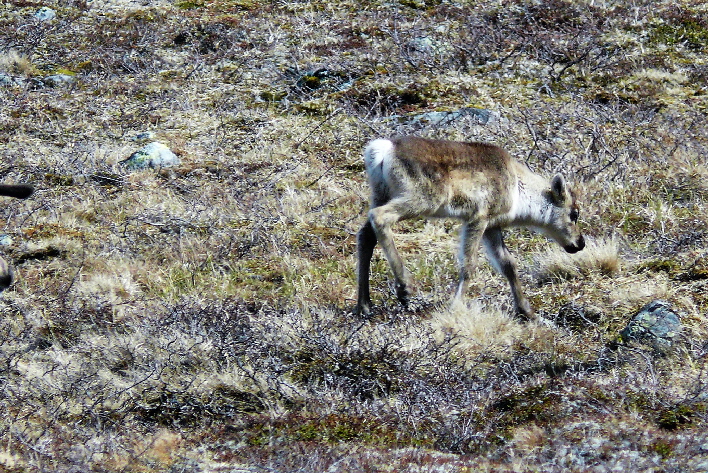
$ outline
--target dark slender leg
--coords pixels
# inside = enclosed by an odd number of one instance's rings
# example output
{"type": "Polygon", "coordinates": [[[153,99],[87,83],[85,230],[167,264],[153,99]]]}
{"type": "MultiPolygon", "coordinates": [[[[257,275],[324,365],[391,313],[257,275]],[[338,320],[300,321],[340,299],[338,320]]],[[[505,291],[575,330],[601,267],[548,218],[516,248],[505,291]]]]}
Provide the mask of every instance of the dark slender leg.
{"type": "Polygon", "coordinates": [[[407,305],[410,297],[410,287],[412,278],[410,272],[406,269],[393,241],[393,233],[391,227],[393,224],[405,218],[408,211],[409,204],[404,200],[392,200],[387,203],[378,207],[372,208],[369,214],[369,220],[376,235],[377,240],[382,249],[394,275],[394,281],[396,292],[396,296],[401,304],[407,305]]]}
{"type": "Polygon", "coordinates": [[[527,319],[534,319],[534,313],[528,301],[522,293],[515,262],[513,257],[507,248],[503,240],[503,236],[501,230],[497,228],[487,230],[484,234],[484,242],[488,257],[495,269],[506,277],[510,285],[516,308],[518,314],[527,319]]]}
{"type": "Polygon", "coordinates": [[[13,273],[12,269],[4,259],[0,256],[0,292],[1,292],[8,288],[12,284],[13,280],[13,273]]]}
{"type": "Polygon", "coordinates": [[[34,188],[30,185],[21,184],[17,185],[0,184],[0,195],[19,198],[22,199],[28,198],[34,192],[34,188]]]}
{"type": "Polygon", "coordinates": [[[369,219],[360,230],[357,235],[358,265],[358,291],[356,313],[362,315],[368,315],[371,311],[370,288],[369,284],[370,268],[370,264],[374,249],[377,243],[377,238],[369,219]]]}

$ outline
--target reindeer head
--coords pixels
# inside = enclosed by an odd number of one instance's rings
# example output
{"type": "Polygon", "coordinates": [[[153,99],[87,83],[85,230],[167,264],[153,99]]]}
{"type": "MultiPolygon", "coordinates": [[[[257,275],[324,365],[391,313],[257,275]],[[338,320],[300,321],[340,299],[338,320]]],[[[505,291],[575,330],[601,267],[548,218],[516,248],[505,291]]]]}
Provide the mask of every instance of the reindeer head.
{"type": "Polygon", "coordinates": [[[547,219],[547,224],[543,230],[550,237],[558,243],[569,253],[575,253],[581,251],[585,246],[584,238],[580,231],[578,224],[579,210],[575,195],[566,182],[564,178],[561,174],[556,174],[551,181],[550,191],[547,192],[547,196],[550,213],[547,219]]]}

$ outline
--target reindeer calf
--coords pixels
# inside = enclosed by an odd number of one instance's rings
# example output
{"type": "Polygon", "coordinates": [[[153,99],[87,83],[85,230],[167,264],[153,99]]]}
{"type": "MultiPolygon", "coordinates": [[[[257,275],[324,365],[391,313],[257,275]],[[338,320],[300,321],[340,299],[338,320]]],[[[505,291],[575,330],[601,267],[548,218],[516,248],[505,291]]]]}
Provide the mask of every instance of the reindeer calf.
{"type": "Polygon", "coordinates": [[[358,233],[358,294],[356,312],[366,316],[371,310],[369,282],[370,264],[374,248],[379,242],[393,272],[397,298],[405,305],[410,297],[411,276],[394,245],[391,227],[395,222],[415,217],[455,218],[463,222],[459,255],[461,267],[455,298],[462,298],[467,288],[470,276],[475,269],[479,244],[483,241],[491,264],[508,279],[518,314],[526,318],[533,318],[533,311],[521,290],[515,263],[503,240],[502,228],[521,226],[537,230],[559,243],[569,254],[583,250],[585,243],[577,224],[579,208],[574,194],[560,173],[549,181],[535,174],[499,147],[487,144],[441,141],[412,137],[373,140],[365,149],[364,156],[371,192],[370,209],[367,221],[358,233]]]}
{"type": "MultiPolygon", "coordinates": [[[[32,186],[26,185],[12,185],[0,184],[0,196],[6,196],[24,199],[32,195],[34,190],[32,186]]],[[[12,269],[2,257],[0,257],[0,293],[6,289],[12,284],[13,278],[13,273],[12,269]]]]}

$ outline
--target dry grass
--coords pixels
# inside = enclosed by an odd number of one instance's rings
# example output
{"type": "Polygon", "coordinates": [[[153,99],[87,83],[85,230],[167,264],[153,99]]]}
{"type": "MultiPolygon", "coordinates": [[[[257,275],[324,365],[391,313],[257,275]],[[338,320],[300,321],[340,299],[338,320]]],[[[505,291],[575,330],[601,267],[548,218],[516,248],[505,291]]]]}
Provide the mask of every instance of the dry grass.
{"type": "Polygon", "coordinates": [[[618,242],[614,238],[588,241],[586,247],[582,252],[574,254],[564,253],[556,248],[545,251],[537,256],[540,266],[536,276],[540,282],[587,277],[594,273],[607,277],[611,277],[620,273],[621,269],[621,258],[619,254],[618,242]]]}
{"type": "Polygon", "coordinates": [[[32,19],[39,3],[23,0],[0,6],[0,70],[16,81],[0,87],[0,180],[33,183],[38,191],[27,201],[2,200],[0,223],[13,242],[0,249],[16,269],[17,281],[0,299],[0,470],[15,471],[500,471],[704,471],[706,467],[708,261],[706,39],[705,7],[695,2],[589,2],[564,0],[462,3],[429,1],[371,2],[194,1],[44,2],[58,13],[50,23],[32,19]],[[360,152],[368,139],[401,133],[495,142],[541,173],[564,172],[583,193],[581,218],[589,244],[583,252],[570,256],[530,231],[508,231],[507,244],[519,261],[522,282],[540,321],[526,324],[512,317],[508,285],[482,258],[467,301],[449,305],[455,284],[457,225],[441,221],[410,221],[396,227],[398,244],[418,287],[414,305],[403,310],[390,292],[390,270],[378,250],[372,263],[373,319],[354,318],[356,233],[365,218],[367,193],[360,152]],[[655,298],[667,299],[681,315],[684,336],[672,352],[659,356],[647,346],[622,344],[617,335],[641,306],[655,298]],[[142,145],[132,138],[148,130],[180,156],[180,167],[130,172],[119,164],[142,145]],[[420,113],[478,107],[495,111],[495,121],[483,126],[471,116],[437,126],[406,119],[420,113]],[[51,74],[72,74],[74,84],[47,88],[42,79],[51,74]]]}

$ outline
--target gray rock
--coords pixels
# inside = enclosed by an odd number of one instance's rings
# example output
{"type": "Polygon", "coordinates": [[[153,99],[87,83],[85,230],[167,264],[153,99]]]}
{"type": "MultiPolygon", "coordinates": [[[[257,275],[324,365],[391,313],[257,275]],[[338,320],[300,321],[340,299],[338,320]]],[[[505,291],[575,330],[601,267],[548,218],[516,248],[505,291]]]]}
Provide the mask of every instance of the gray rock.
{"type": "Polygon", "coordinates": [[[663,352],[670,348],[681,332],[681,324],[679,316],[671,309],[671,304],[665,301],[659,300],[655,300],[644,306],[631,320],[625,329],[620,332],[621,337],[625,342],[634,341],[638,341],[650,344],[657,350],[663,352]]]}
{"type": "Polygon", "coordinates": [[[15,80],[9,75],[5,73],[0,73],[0,86],[5,87],[10,87],[14,85],[15,85],[15,80]]]}
{"type": "Polygon", "coordinates": [[[180,164],[179,158],[164,144],[157,142],[153,142],[146,145],[134,153],[127,159],[119,163],[129,169],[136,170],[150,168],[161,168],[174,166],[180,164]]]}
{"type": "Polygon", "coordinates": [[[138,133],[135,137],[132,138],[132,141],[139,142],[145,142],[151,140],[155,138],[155,133],[151,131],[145,131],[147,132],[142,132],[138,133]]]}
{"type": "Polygon", "coordinates": [[[13,241],[10,235],[4,234],[0,234],[0,246],[8,246],[12,245],[13,241]]]}
{"type": "Polygon", "coordinates": [[[429,52],[433,51],[436,47],[435,42],[431,38],[426,36],[427,37],[422,37],[414,39],[409,43],[410,47],[418,51],[423,52],[429,52]]]}
{"type": "Polygon", "coordinates": [[[412,124],[437,125],[447,125],[463,117],[468,116],[473,117],[479,124],[486,125],[495,119],[494,113],[486,109],[472,108],[463,108],[456,111],[429,112],[414,116],[411,121],[412,124]]]}
{"type": "Polygon", "coordinates": [[[50,8],[45,6],[40,8],[33,16],[40,21],[50,21],[56,17],[56,12],[50,8]]]}
{"type": "Polygon", "coordinates": [[[490,125],[497,122],[500,118],[499,113],[485,109],[470,107],[466,107],[455,111],[434,111],[408,116],[397,115],[386,117],[386,120],[395,120],[402,124],[414,125],[423,127],[428,126],[443,126],[450,125],[456,121],[464,117],[472,117],[479,125],[490,125]]]}
{"type": "Polygon", "coordinates": [[[76,80],[74,76],[67,74],[56,74],[47,76],[42,79],[43,83],[47,86],[52,87],[56,87],[67,86],[73,84],[76,80]]]}

